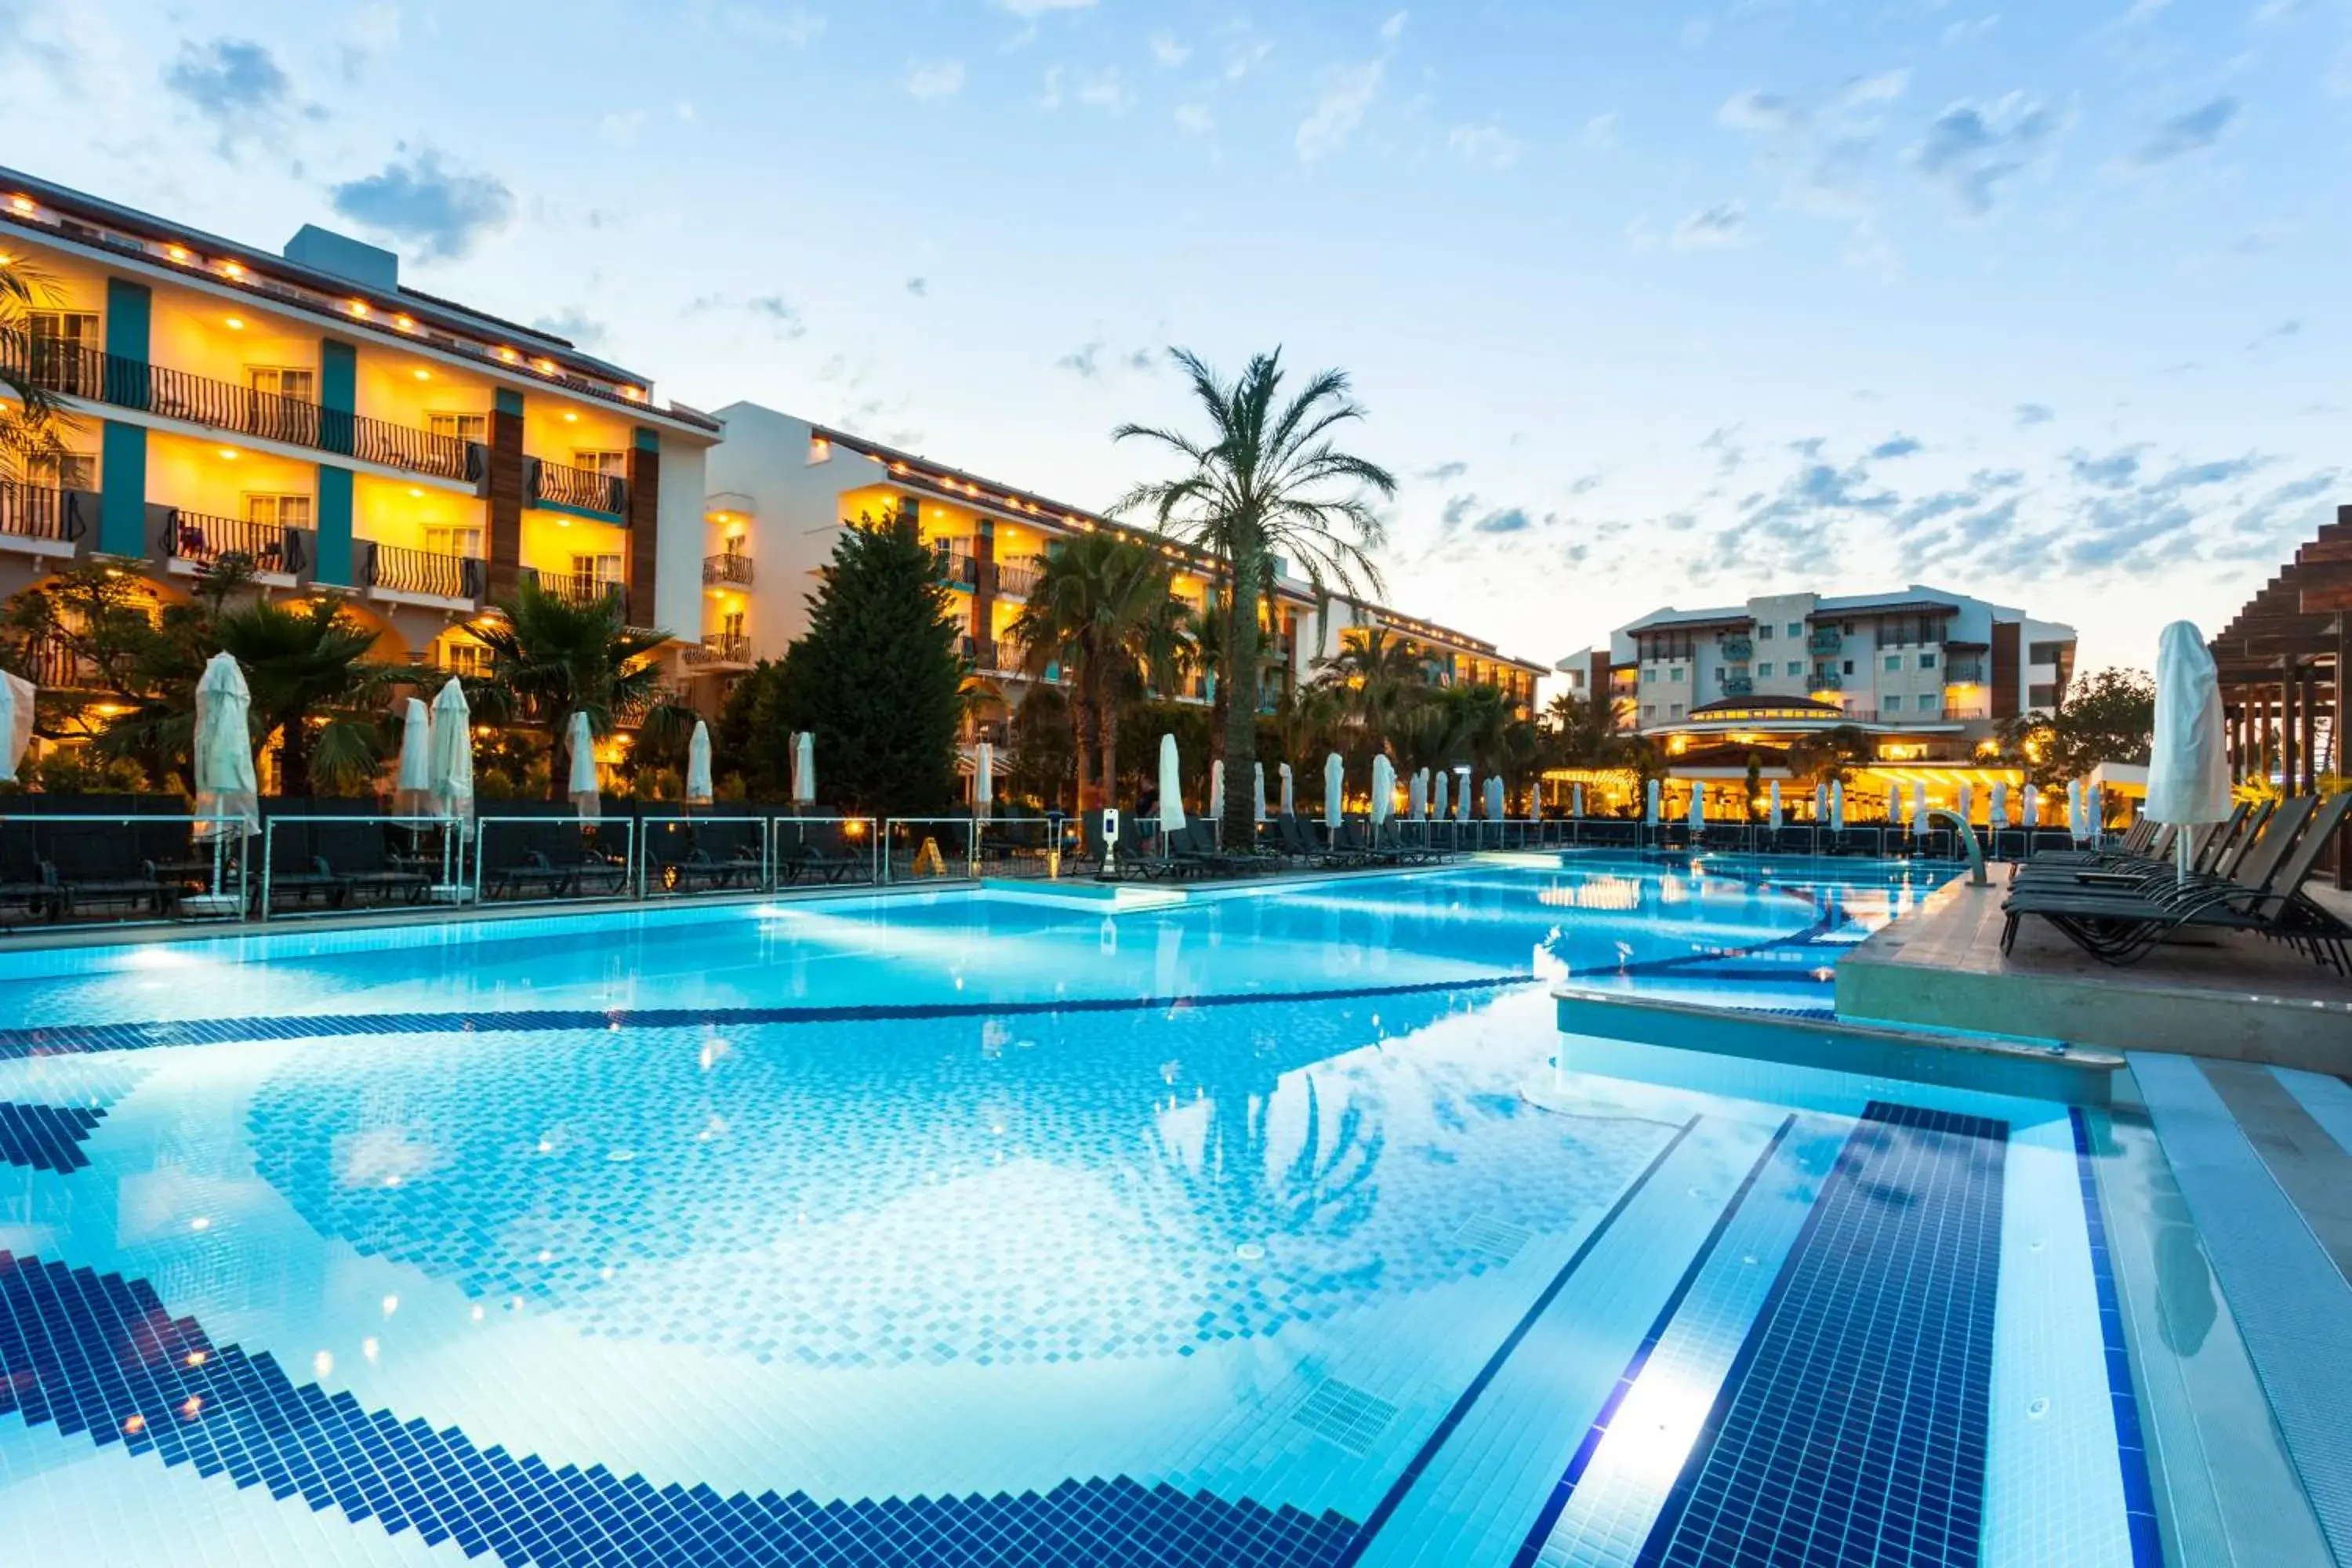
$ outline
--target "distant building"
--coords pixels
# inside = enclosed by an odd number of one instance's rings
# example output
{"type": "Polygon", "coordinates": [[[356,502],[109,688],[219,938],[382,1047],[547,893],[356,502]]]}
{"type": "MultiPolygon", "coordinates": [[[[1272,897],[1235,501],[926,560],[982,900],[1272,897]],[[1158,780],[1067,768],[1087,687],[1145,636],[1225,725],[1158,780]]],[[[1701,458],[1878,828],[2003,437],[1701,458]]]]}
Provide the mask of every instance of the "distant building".
{"type": "Polygon", "coordinates": [[[1738,605],[1696,610],[1660,609],[1614,630],[1606,649],[1586,649],[1557,665],[1568,690],[1607,700],[1621,731],[1652,739],[1665,751],[1674,778],[1742,777],[1752,756],[1767,776],[1784,776],[1787,749],[1803,739],[1849,726],[1866,736],[1879,786],[1917,778],[1941,795],[1963,783],[2022,782],[2013,772],[1990,766],[1989,753],[2000,721],[2057,706],[2074,672],[2074,628],[1962,594],[1916,584],[1895,592],[1830,596],[1803,593],[1757,596],[1738,605]]]}
{"type": "MultiPolygon", "coordinates": [[[[741,402],[720,410],[728,438],[709,455],[705,580],[718,629],[688,657],[695,668],[724,675],[780,654],[807,628],[807,599],[843,529],[862,520],[910,515],[938,555],[941,581],[957,597],[966,652],[985,695],[977,717],[983,725],[1003,718],[1035,684],[1009,633],[1045,558],[1069,538],[1107,530],[1149,543],[1167,555],[1179,598],[1198,608],[1213,603],[1223,577],[1219,563],[1204,553],[1085,509],[753,404],[741,402]]],[[[1273,586],[1272,617],[1288,679],[1311,680],[1319,662],[1375,628],[1384,628],[1423,652],[1433,682],[1499,685],[1529,712],[1543,665],[1502,655],[1491,643],[1366,602],[1338,598],[1320,608],[1310,585],[1285,573],[1273,586]]],[[[1197,676],[1170,698],[1209,702],[1212,684],[1197,676]]]]}

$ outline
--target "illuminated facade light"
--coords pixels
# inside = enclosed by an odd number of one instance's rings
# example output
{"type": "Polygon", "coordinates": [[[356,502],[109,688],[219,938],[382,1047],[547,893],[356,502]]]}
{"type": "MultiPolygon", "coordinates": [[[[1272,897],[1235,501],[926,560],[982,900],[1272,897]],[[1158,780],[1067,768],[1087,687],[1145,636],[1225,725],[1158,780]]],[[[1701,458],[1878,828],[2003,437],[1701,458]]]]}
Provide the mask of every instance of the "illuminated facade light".
{"type": "Polygon", "coordinates": [[[167,246],[165,253],[171,260],[180,263],[186,263],[192,259],[191,252],[185,247],[178,245],[167,246]]]}
{"type": "Polygon", "coordinates": [[[10,205],[13,210],[20,214],[34,214],[37,210],[36,204],[27,195],[16,195],[10,197],[10,205]]]}

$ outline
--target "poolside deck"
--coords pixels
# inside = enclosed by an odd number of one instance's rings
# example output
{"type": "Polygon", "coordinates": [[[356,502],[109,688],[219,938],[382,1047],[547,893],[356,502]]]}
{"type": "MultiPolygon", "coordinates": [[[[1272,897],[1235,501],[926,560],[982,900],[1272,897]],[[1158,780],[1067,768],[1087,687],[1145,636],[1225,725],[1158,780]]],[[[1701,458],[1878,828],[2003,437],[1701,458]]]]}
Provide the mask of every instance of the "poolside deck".
{"type": "Polygon", "coordinates": [[[1919,910],[1870,937],[1839,964],[1835,991],[1839,1016],[1998,1035],[2039,1037],[2118,1050],[2166,1052],[2352,1075],[2352,983],[2280,945],[2242,933],[2219,933],[2166,945],[2136,965],[2116,969],[2095,961],[2042,921],[2026,921],[2010,955],[2000,952],[2004,889],[1999,879],[1985,888],[1957,882],[1935,893],[1919,910]]]}

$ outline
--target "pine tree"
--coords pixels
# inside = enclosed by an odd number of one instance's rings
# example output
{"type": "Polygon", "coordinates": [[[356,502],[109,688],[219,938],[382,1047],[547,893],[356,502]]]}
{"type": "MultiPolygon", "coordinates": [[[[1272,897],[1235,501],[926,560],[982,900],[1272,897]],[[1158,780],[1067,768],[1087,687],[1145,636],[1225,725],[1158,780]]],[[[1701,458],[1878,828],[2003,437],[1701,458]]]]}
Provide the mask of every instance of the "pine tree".
{"type": "Polygon", "coordinates": [[[968,670],[948,592],[939,584],[936,559],[909,516],[860,521],[845,530],[821,587],[810,596],[810,630],[792,646],[752,704],[747,775],[788,780],[793,733],[814,731],[820,799],[850,811],[905,815],[950,812],[957,801],[956,747],[961,715],[961,689],[968,670]]]}

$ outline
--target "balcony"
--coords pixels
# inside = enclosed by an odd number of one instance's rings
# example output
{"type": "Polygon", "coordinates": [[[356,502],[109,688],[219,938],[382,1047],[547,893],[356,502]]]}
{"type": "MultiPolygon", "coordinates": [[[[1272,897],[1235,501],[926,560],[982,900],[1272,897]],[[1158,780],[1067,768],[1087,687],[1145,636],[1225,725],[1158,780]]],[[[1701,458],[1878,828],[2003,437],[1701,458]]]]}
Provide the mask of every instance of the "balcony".
{"type": "Polygon", "coordinates": [[[684,662],[689,668],[707,671],[748,670],[754,662],[747,635],[740,633],[720,633],[705,635],[698,644],[688,646],[684,654],[684,662]]]}
{"type": "Polygon", "coordinates": [[[1042,577],[1041,570],[1035,566],[998,563],[995,568],[996,579],[995,591],[998,595],[1025,599],[1034,591],[1042,577]]]}
{"type": "Polygon", "coordinates": [[[37,484],[0,481],[0,547],[21,544],[34,554],[71,555],[75,543],[87,533],[86,514],[95,510],[96,496],[83,490],[65,490],[37,484]]]}
{"type": "Polygon", "coordinates": [[[526,496],[531,504],[556,507],[620,520],[625,517],[627,505],[626,482],[620,476],[560,464],[542,458],[526,458],[526,496]]]}
{"type": "Polygon", "coordinates": [[[1948,659],[1944,675],[1948,683],[1969,685],[1981,683],[1985,679],[1985,665],[1981,659],[1948,659]]]}
{"type": "Polygon", "coordinates": [[[157,542],[171,563],[191,563],[191,569],[211,568],[228,556],[247,559],[257,574],[282,579],[289,584],[310,567],[307,530],[168,509],[157,542]]]}
{"type": "Polygon", "coordinates": [[[750,557],[737,553],[721,553],[704,557],[701,579],[706,585],[721,584],[751,585],[754,579],[753,563],[750,557]]]}
{"type": "Polygon", "coordinates": [[[388,599],[418,599],[437,602],[463,602],[478,607],[487,590],[486,563],[478,558],[362,542],[363,553],[359,578],[373,596],[388,599]]]}
{"type": "Polygon", "coordinates": [[[1807,637],[1806,651],[1812,656],[1836,654],[1842,651],[1843,638],[1840,631],[1833,628],[1816,628],[1807,637]]]}
{"type": "Polygon", "coordinates": [[[979,563],[975,556],[967,552],[955,550],[943,544],[934,549],[940,583],[968,590],[976,590],[979,581],[979,563]]]}
{"type": "Polygon", "coordinates": [[[625,584],[580,574],[546,572],[524,566],[520,571],[521,577],[534,581],[541,593],[579,607],[610,605],[617,609],[625,595],[625,584]]]}
{"type": "Polygon", "coordinates": [[[1754,691],[1754,681],[1750,676],[1744,674],[1736,675],[1719,674],[1718,683],[1724,694],[1728,697],[1750,697],[1754,691]]]}
{"type": "Polygon", "coordinates": [[[482,445],[272,394],[113,355],[76,343],[0,331],[0,365],[56,394],[173,418],[233,434],[330,452],[380,466],[477,484],[487,471],[487,450],[482,445]]]}
{"type": "Polygon", "coordinates": [[[1745,664],[1752,658],[1753,646],[1752,638],[1744,636],[1721,637],[1718,642],[1718,649],[1723,658],[1728,662],[1745,664]]]}
{"type": "Polygon", "coordinates": [[[1841,670],[1826,668],[1817,668],[1811,675],[1810,689],[1815,691],[1839,691],[1843,689],[1843,676],[1841,670]]]}
{"type": "Polygon", "coordinates": [[[94,661],[77,653],[68,642],[54,636],[42,636],[26,641],[22,650],[25,675],[42,690],[96,691],[109,689],[110,683],[94,661]]]}

